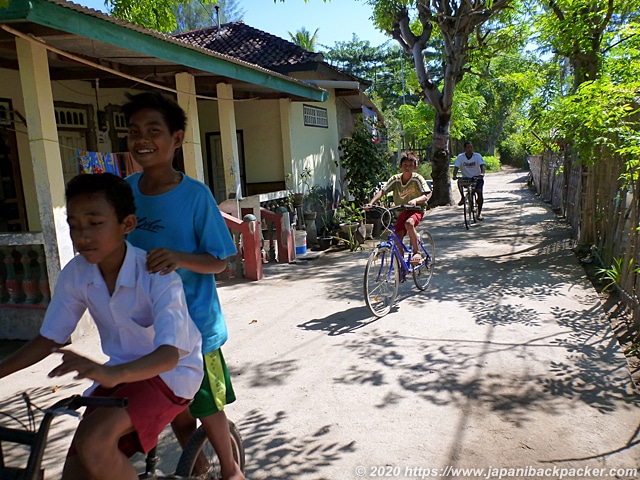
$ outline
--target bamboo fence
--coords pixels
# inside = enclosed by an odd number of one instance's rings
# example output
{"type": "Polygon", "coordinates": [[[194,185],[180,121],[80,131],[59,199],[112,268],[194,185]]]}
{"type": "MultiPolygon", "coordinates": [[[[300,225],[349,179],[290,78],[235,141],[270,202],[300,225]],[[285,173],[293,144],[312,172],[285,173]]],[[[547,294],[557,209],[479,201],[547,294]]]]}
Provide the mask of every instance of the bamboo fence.
{"type": "Polygon", "coordinates": [[[640,332],[640,303],[637,295],[640,290],[640,244],[638,237],[640,222],[640,179],[625,183],[622,179],[626,165],[622,159],[601,148],[590,166],[581,165],[571,161],[571,152],[546,152],[540,156],[530,156],[528,160],[533,177],[536,191],[544,201],[549,202],[557,213],[564,215],[571,226],[573,235],[580,249],[590,248],[602,267],[614,272],[615,286],[622,302],[630,310],[636,330],[640,332]]]}

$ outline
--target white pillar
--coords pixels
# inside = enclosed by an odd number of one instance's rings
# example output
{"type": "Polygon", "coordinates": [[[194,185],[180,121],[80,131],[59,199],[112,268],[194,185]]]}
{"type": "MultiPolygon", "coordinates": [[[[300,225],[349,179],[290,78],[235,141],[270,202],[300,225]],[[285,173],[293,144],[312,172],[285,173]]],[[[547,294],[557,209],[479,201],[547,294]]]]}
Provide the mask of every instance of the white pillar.
{"type": "Polygon", "coordinates": [[[240,179],[239,158],[237,140],[235,113],[235,109],[233,99],[233,87],[225,83],[218,83],[217,86],[218,107],[222,153],[224,168],[225,192],[227,200],[235,195],[236,200],[242,195],[240,179]]]}
{"type": "Polygon", "coordinates": [[[36,192],[40,215],[50,288],[54,288],[61,268],[73,257],[74,253],[66,219],[65,188],[53,100],[46,47],[16,37],[16,43],[26,119],[36,192]]]}
{"type": "Polygon", "coordinates": [[[290,188],[294,189],[297,180],[293,178],[293,158],[292,153],[291,114],[291,101],[285,98],[279,100],[279,108],[280,122],[282,141],[283,163],[284,173],[284,179],[290,174],[290,188]]]}
{"type": "Polygon", "coordinates": [[[204,183],[204,172],[202,150],[200,132],[196,94],[195,81],[193,75],[186,73],[178,73],[176,77],[177,100],[179,105],[185,110],[187,117],[187,122],[184,141],[182,146],[183,152],[185,173],[189,176],[198,180],[204,183]]]}

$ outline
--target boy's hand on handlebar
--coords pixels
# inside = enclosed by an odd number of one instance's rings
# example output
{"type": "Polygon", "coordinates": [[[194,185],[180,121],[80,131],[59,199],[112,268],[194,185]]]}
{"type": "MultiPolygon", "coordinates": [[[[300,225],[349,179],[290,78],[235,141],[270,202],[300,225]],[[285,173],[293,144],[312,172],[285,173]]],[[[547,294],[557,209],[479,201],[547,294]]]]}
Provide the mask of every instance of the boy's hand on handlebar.
{"type": "Polygon", "coordinates": [[[73,372],[77,372],[75,379],[81,379],[88,378],[108,388],[112,387],[120,383],[116,377],[114,369],[96,362],[66,349],[56,349],[56,351],[62,354],[62,363],[48,374],[49,377],[58,377],[73,372]]]}

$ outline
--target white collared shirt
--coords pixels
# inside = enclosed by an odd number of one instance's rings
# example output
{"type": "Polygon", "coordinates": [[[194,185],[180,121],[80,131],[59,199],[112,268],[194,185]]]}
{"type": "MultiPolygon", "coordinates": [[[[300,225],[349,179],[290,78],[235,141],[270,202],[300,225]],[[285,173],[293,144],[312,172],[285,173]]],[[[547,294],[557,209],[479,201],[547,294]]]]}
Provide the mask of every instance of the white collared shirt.
{"type": "Polygon", "coordinates": [[[175,272],[165,275],[149,274],[146,269],[146,252],[127,243],[127,249],[124,261],[119,273],[114,291],[111,295],[97,265],[88,263],[80,254],[75,257],[61,271],[50,305],[47,310],[40,332],[42,336],[61,344],[66,343],[87,308],[98,328],[103,351],[109,358],[107,365],[116,365],[132,361],[150,353],[162,345],[170,345],[178,348],[180,356],[178,364],[174,369],[159,375],[176,396],[188,399],[193,398],[201,384],[203,373],[200,333],[188,314],[182,283],[179,276],[175,272]]]}

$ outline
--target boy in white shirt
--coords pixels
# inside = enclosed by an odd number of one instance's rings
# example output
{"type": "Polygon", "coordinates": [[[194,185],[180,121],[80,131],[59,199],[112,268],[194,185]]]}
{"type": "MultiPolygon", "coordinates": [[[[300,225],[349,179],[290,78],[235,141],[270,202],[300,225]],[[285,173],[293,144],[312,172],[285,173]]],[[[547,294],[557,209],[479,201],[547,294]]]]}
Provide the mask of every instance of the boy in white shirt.
{"type": "Polygon", "coordinates": [[[202,382],[201,336],[188,313],[181,280],[177,274],[153,275],[146,271],[146,252],[129,244],[124,237],[136,226],[135,205],[129,185],[117,176],[106,173],[74,177],[67,186],[67,219],[73,244],[78,253],[64,268],[59,277],[39,335],[19,350],[0,363],[0,378],[23,369],[45,358],[53,351],[62,352],[62,363],[48,374],[53,377],[76,371],[76,379],[89,378],[98,384],[90,395],[128,398],[128,408],[88,408],[77,429],[65,463],[62,479],[137,479],[138,475],[129,458],[137,451],[147,452],[154,446],[160,431],[185,409],[202,382]],[[87,308],[99,331],[103,351],[110,358],[104,366],[63,347],[87,308]]]}

